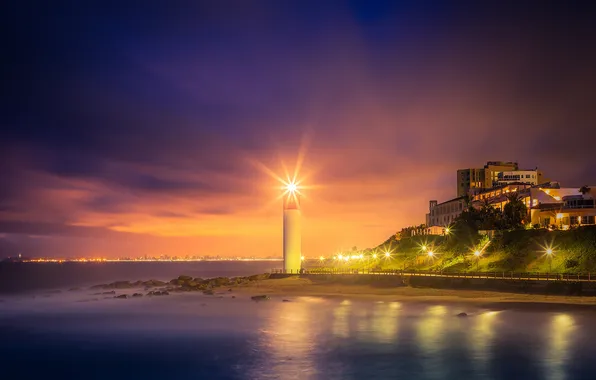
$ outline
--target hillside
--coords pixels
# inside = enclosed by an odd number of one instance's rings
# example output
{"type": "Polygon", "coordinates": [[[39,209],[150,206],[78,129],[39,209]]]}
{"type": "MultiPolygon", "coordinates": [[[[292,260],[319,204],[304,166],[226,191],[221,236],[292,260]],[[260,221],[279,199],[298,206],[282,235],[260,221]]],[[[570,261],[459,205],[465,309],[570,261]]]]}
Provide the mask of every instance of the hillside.
{"type": "Polygon", "coordinates": [[[435,271],[466,272],[482,271],[495,272],[552,272],[563,273],[596,272],[596,226],[585,226],[566,231],[551,231],[543,229],[504,231],[491,239],[475,234],[454,232],[448,236],[416,236],[397,240],[393,237],[376,247],[362,252],[363,258],[353,259],[343,263],[334,262],[333,267],[361,269],[431,270],[435,271]],[[475,250],[481,253],[478,257],[474,254],[475,250]],[[391,253],[388,258],[386,252],[391,253]]]}

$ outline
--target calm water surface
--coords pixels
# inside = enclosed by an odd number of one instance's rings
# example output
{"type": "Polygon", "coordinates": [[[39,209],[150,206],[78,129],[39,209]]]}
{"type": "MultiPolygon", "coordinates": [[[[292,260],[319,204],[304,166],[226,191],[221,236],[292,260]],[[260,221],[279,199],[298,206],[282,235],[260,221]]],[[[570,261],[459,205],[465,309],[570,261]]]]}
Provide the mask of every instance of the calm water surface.
{"type": "Polygon", "coordinates": [[[49,297],[5,296],[0,303],[0,356],[2,379],[60,378],[65,379],[508,379],[596,379],[595,314],[588,312],[552,313],[548,312],[494,311],[454,305],[292,297],[290,302],[283,302],[281,297],[257,303],[240,294],[234,300],[229,292],[218,298],[195,294],[177,294],[172,296],[121,300],[97,298],[84,291],[56,294],[49,297]],[[471,315],[464,318],[454,316],[463,311],[471,315]]]}
{"type": "Polygon", "coordinates": [[[0,379],[36,379],[43,377],[66,379],[505,379],[596,379],[596,313],[575,311],[564,313],[483,310],[468,305],[380,302],[338,298],[292,297],[288,303],[277,297],[265,302],[255,303],[246,296],[227,292],[216,297],[199,294],[175,294],[171,296],[122,300],[93,295],[91,290],[48,294],[49,289],[83,286],[119,280],[169,279],[182,274],[205,277],[247,275],[267,271],[272,262],[197,262],[193,263],[17,264],[0,264],[0,379]],[[459,312],[468,312],[468,318],[455,317],[459,312]]]}

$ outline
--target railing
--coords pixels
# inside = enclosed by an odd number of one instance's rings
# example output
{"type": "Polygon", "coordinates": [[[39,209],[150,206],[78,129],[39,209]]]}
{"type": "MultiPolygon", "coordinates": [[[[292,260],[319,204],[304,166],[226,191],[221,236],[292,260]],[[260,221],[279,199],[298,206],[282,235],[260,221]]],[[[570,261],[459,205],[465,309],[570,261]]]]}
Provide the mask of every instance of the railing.
{"type": "Polygon", "coordinates": [[[429,271],[386,270],[362,269],[330,269],[316,268],[314,269],[305,269],[297,271],[286,271],[282,269],[272,269],[270,273],[275,274],[286,274],[297,275],[301,274],[316,275],[386,275],[409,276],[432,277],[457,278],[484,279],[523,280],[552,281],[596,282],[596,276],[589,273],[579,273],[575,274],[565,273],[547,273],[525,272],[455,272],[429,271]]]}

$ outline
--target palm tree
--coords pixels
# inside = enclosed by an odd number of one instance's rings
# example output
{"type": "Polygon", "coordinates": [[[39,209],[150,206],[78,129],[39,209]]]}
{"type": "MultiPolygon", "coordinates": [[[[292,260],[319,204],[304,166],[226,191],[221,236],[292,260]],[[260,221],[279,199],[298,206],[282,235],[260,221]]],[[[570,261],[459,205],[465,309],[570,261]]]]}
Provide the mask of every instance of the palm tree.
{"type": "Polygon", "coordinates": [[[590,193],[591,189],[591,188],[586,185],[585,185],[581,187],[580,187],[579,191],[582,195],[586,195],[584,194],[590,193]]]}

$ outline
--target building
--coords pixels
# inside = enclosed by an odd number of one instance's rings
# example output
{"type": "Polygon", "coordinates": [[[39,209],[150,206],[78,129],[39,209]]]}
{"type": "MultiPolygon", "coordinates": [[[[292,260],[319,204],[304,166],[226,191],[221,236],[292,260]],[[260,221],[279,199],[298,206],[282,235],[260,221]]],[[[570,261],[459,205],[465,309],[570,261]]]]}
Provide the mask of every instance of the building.
{"type": "Polygon", "coordinates": [[[509,184],[518,183],[528,184],[533,185],[537,185],[542,184],[546,182],[543,178],[542,172],[537,169],[532,170],[527,170],[507,171],[499,172],[497,175],[497,180],[493,182],[493,186],[501,186],[509,184]]]}
{"type": "Polygon", "coordinates": [[[499,172],[514,171],[519,170],[517,162],[490,161],[485,164],[483,168],[477,168],[461,169],[457,171],[457,196],[462,197],[468,194],[473,189],[487,189],[493,187],[493,183],[497,181],[499,172]]]}
{"type": "Polygon", "coordinates": [[[593,194],[587,193],[579,195],[577,189],[575,194],[562,196],[561,200],[556,202],[539,204],[531,209],[531,223],[541,227],[567,229],[583,225],[594,225],[596,221],[596,201],[593,194]]]}
{"type": "Polygon", "coordinates": [[[426,227],[441,226],[449,226],[467,207],[465,197],[459,197],[454,199],[440,203],[435,200],[431,200],[429,203],[429,212],[426,216],[426,227]]]}
{"type": "Polygon", "coordinates": [[[507,185],[477,193],[471,199],[471,207],[480,208],[485,203],[502,210],[509,201],[508,196],[514,192],[524,203],[528,210],[531,224],[535,226],[568,229],[575,226],[595,224],[596,212],[595,200],[591,190],[581,194],[577,188],[562,188],[556,181],[533,186],[519,183],[507,185]]]}

